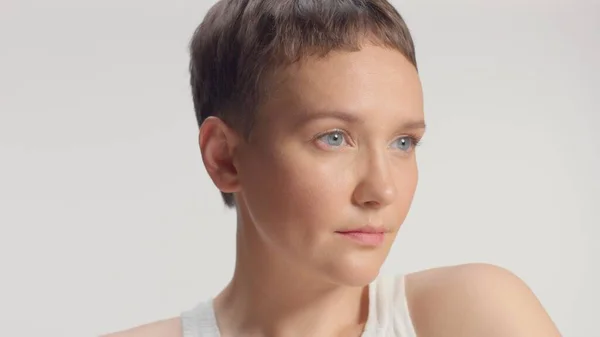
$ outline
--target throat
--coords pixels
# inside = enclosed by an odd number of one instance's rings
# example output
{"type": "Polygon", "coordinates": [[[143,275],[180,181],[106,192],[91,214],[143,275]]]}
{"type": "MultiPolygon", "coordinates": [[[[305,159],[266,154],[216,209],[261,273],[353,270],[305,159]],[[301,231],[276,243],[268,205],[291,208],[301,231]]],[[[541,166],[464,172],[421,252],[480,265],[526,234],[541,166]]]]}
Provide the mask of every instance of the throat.
{"type": "Polygon", "coordinates": [[[233,280],[214,300],[214,308],[219,328],[222,337],[235,336],[333,336],[355,337],[361,336],[367,324],[369,309],[369,290],[368,286],[360,288],[340,288],[314,295],[304,294],[304,301],[291,302],[289,297],[277,298],[272,296],[260,298],[252,295],[261,293],[237,288],[233,280]]]}

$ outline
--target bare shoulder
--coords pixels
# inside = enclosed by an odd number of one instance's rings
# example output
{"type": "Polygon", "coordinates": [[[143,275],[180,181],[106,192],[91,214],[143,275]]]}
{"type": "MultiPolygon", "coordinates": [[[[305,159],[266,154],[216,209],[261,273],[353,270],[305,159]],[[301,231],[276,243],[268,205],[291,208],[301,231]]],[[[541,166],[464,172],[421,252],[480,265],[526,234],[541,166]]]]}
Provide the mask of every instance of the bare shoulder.
{"type": "Polygon", "coordinates": [[[181,319],[177,317],[147,324],[124,331],[112,333],[101,337],[182,337],[181,319]]]}
{"type": "Polygon", "coordinates": [[[561,336],[554,324],[530,288],[518,277],[504,268],[487,264],[467,264],[426,270],[407,275],[406,280],[407,299],[413,322],[419,336],[427,337],[460,336],[465,337],[478,336],[497,337],[501,336],[524,337],[556,337],[561,336]]]}

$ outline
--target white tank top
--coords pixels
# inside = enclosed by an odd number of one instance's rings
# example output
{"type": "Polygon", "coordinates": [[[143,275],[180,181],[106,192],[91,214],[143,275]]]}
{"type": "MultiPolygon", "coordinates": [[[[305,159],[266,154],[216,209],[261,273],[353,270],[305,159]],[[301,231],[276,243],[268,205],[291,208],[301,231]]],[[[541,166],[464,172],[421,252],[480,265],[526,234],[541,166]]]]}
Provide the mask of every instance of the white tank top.
{"type": "MultiPolygon", "coordinates": [[[[417,337],[410,316],[405,293],[405,277],[401,275],[394,277],[379,277],[369,285],[369,310],[368,317],[362,337],[417,337]]],[[[181,314],[183,337],[220,337],[216,319],[211,300],[199,304],[194,308],[181,314]]]]}

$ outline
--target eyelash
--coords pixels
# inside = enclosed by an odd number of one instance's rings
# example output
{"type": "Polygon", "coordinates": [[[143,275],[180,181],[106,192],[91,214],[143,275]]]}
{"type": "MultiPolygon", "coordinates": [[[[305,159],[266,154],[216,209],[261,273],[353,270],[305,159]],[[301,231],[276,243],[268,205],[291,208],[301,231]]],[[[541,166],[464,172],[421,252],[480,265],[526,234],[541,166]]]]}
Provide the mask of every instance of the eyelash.
{"type": "MultiPolygon", "coordinates": [[[[346,131],[339,129],[335,129],[320,134],[315,137],[316,141],[324,137],[335,133],[339,133],[343,136],[346,143],[351,143],[353,142],[348,142],[349,135],[346,131]]],[[[399,139],[406,138],[410,139],[412,144],[412,149],[413,149],[423,144],[421,138],[413,134],[407,134],[394,139],[395,142],[399,139]]],[[[331,146],[327,145],[328,147],[333,148],[336,146],[331,146]]]]}
{"type": "Polygon", "coordinates": [[[352,142],[349,142],[348,139],[351,138],[348,133],[343,130],[339,129],[334,129],[317,135],[315,139],[318,140],[322,139],[324,137],[337,133],[341,134],[345,142],[348,143],[352,144],[352,142]]]}

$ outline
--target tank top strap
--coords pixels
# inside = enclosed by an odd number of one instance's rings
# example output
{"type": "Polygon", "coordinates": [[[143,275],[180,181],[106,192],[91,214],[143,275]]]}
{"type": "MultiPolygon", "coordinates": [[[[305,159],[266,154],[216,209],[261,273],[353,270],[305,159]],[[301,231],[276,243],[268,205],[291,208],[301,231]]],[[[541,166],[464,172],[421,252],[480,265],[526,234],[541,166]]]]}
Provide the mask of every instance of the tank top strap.
{"type": "Polygon", "coordinates": [[[183,337],[220,337],[217,322],[213,308],[212,300],[208,301],[202,302],[192,309],[181,314],[181,320],[183,335],[183,337]]]}
{"type": "Polygon", "coordinates": [[[399,275],[395,276],[380,276],[372,284],[369,290],[370,301],[369,302],[369,314],[363,337],[386,337],[390,336],[403,337],[416,337],[416,333],[410,316],[405,287],[406,279],[405,275],[399,275]]]}

